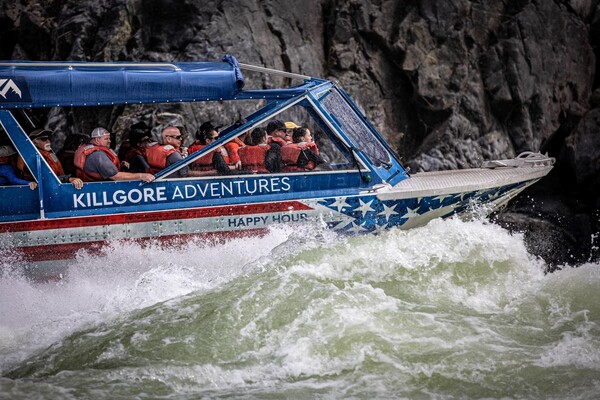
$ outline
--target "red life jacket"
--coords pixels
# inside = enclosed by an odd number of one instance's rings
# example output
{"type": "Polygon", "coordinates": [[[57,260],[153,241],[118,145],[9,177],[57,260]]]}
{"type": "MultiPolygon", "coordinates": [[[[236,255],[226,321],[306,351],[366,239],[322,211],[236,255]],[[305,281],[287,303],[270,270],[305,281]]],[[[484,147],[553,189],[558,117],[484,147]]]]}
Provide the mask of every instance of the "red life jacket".
{"type": "MultiPolygon", "coordinates": [[[[207,171],[213,170],[213,155],[217,153],[221,154],[226,163],[229,164],[229,158],[225,149],[220,147],[204,155],[197,159],[193,163],[194,170],[207,171]]],[[[196,142],[187,149],[190,155],[202,149],[207,146],[196,142]]]]}
{"type": "Polygon", "coordinates": [[[144,156],[142,157],[146,158],[146,156],[145,152],[140,149],[136,148],[132,148],[125,154],[124,159],[124,161],[131,162],[132,159],[139,155],[144,156]]]}
{"type": "Polygon", "coordinates": [[[280,137],[274,136],[272,136],[268,138],[268,143],[274,142],[279,144],[282,147],[290,143],[286,141],[280,137]]]}
{"type": "Polygon", "coordinates": [[[261,145],[249,146],[240,147],[238,151],[239,156],[242,163],[242,170],[253,171],[259,173],[265,173],[269,172],[265,166],[265,159],[267,151],[270,149],[270,145],[262,144],[261,145]]]}
{"type": "Polygon", "coordinates": [[[89,172],[84,170],[86,160],[89,155],[96,151],[102,151],[107,155],[112,163],[116,166],[118,171],[120,171],[120,163],[116,154],[109,148],[102,146],[96,146],[92,144],[84,144],[77,149],[74,156],[74,162],[77,177],[87,182],[98,181],[103,181],[104,179],[101,175],[95,172],[89,172]]]}
{"type": "MultiPolygon", "coordinates": [[[[62,165],[56,155],[53,151],[49,151],[37,149],[48,164],[54,173],[58,176],[65,175],[62,165]]],[[[34,179],[29,172],[29,171],[22,158],[20,156],[17,161],[17,167],[20,172],[23,179],[33,181],[34,179]]]]}
{"type": "Polygon", "coordinates": [[[244,142],[239,139],[240,138],[235,138],[229,142],[224,145],[228,153],[229,159],[229,163],[234,164],[241,160],[240,159],[238,152],[240,147],[241,147],[245,146],[244,142]]]}
{"type": "Polygon", "coordinates": [[[179,151],[170,145],[161,145],[157,143],[157,144],[146,148],[146,155],[147,161],[154,173],[163,169],[167,167],[166,166],[167,158],[172,154],[179,151]]]}
{"type": "Polygon", "coordinates": [[[282,172],[293,172],[298,171],[311,170],[315,168],[314,162],[310,161],[305,167],[299,168],[297,164],[299,156],[303,150],[311,149],[312,150],[316,149],[316,145],[313,143],[307,143],[292,143],[282,147],[281,150],[282,161],[284,162],[285,166],[282,172]]]}

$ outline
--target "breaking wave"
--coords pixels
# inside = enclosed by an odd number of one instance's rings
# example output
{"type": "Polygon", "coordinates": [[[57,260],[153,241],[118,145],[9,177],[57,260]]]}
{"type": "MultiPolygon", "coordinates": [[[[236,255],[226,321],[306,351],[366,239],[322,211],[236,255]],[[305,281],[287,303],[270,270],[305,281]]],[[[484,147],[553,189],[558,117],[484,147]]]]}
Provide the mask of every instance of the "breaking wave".
{"type": "Polygon", "coordinates": [[[164,246],[123,243],[113,245],[99,255],[80,254],[62,281],[36,285],[15,274],[5,273],[0,280],[0,393],[16,399],[40,396],[47,398],[208,398],[323,397],[388,398],[502,398],[594,398],[600,388],[600,264],[589,264],[544,275],[545,263],[528,253],[521,237],[488,222],[450,219],[407,231],[396,229],[374,236],[342,237],[313,225],[274,229],[262,238],[244,238],[220,244],[195,241],[164,246]]]}

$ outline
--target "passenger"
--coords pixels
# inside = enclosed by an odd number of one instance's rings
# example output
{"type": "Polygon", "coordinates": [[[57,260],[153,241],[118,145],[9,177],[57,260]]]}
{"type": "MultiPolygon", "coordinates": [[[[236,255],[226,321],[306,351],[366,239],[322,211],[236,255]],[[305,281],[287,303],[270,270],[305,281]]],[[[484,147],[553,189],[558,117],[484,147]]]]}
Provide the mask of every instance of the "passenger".
{"type": "Polygon", "coordinates": [[[293,130],[302,127],[291,121],[287,121],[285,122],[286,132],[286,141],[293,141],[293,137],[292,139],[293,134],[293,130]]]}
{"type": "Polygon", "coordinates": [[[140,128],[131,128],[129,136],[129,151],[124,156],[124,160],[128,165],[128,172],[138,173],[147,172],[151,172],[151,168],[147,161],[146,154],[146,148],[151,145],[151,138],[149,130],[147,130],[140,128]]]}
{"type": "Polygon", "coordinates": [[[87,135],[79,134],[69,134],[66,138],[62,148],[57,154],[58,159],[63,167],[65,174],[72,176],[76,176],[76,169],[74,165],[74,156],[75,152],[82,144],[87,143],[89,139],[87,135]]]}
{"type": "MultiPolygon", "coordinates": [[[[229,164],[234,166],[237,169],[241,169],[241,163],[240,158],[238,152],[239,148],[246,145],[245,140],[249,135],[249,131],[247,131],[227,143],[224,146],[226,150],[229,157],[229,164]]],[[[248,122],[244,119],[240,119],[234,123],[234,128],[236,129],[248,122]]]]}
{"type": "Polygon", "coordinates": [[[283,147],[281,151],[282,159],[285,165],[284,172],[304,171],[313,169],[318,166],[327,163],[320,154],[317,147],[312,139],[312,135],[310,131],[307,127],[301,127],[293,130],[292,138],[294,142],[283,147]]]}
{"type": "Polygon", "coordinates": [[[96,181],[111,180],[115,181],[126,180],[142,180],[146,182],[152,182],[155,178],[152,174],[146,173],[135,173],[120,171],[120,163],[118,157],[110,148],[110,133],[105,128],[99,127],[92,130],[90,142],[79,147],[75,154],[74,162],[77,169],[78,176],[85,181],[96,181]]]}
{"type": "MultiPolygon", "coordinates": [[[[83,186],[83,181],[79,178],[66,175],[59,159],[52,149],[51,144],[51,139],[52,131],[41,129],[37,129],[29,133],[29,137],[39,152],[59,179],[61,183],[72,183],[76,189],[81,189],[83,186]]],[[[33,176],[26,165],[23,159],[19,156],[17,163],[17,167],[21,172],[23,178],[30,181],[34,180],[33,176]]]]}
{"type": "Polygon", "coordinates": [[[250,145],[239,148],[239,154],[241,161],[243,170],[250,171],[257,173],[278,172],[283,168],[283,163],[281,159],[280,146],[276,145],[269,145],[266,130],[257,126],[250,134],[250,145]]]}
{"type": "Polygon", "coordinates": [[[270,144],[274,143],[280,145],[278,146],[283,146],[288,143],[291,143],[291,137],[287,137],[286,129],[287,129],[283,121],[276,119],[269,122],[266,129],[267,133],[269,137],[268,142],[270,144]]]}
{"type": "MultiPolygon", "coordinates": [[[[191,166],[193,170],[207,172],[218,173],[222,175],[228,175],[235,174],[236,165],[229,165],[228,161],[229,161],[226,150],[221,147],[217,148],[195,160],[191,166]]],[[[217,129],[213,126],[211,122],[206,122],[201,125],[196,134],[197,141],[189,147],[188,152],[192,154],[202,149],[213,142],[218,139],[219,135],[217,129]]]]}
{"type": "MultiPolygon", "coordinates": [[[[181,152],[181,144],[183,141],[183,136],[179,128],[170,125],[164,128],[162,132],[162,140],[163,144],[155,144],[147,147],[146,154],[148,162],[151,168],[156,171],[161,170],[184,159],[184,156],[181,152]]],[[[201,176],[205,173],[198,171],[191,171],[186,165],[169,176],[174,177],[201,176]]]]}
{"type": "Polygon", "coordinates": [[[127,138],[121,142],[117,155],[120,160],[126,160],[128,154],[134,147],[132,140],[132,134],[137,131],[143,131],[147,132],[150,137],[150,129],[145,122],[140,121],[130,126],[127,138]]]}
{"type": "Polygon", "coordinates": [[[266,160],[266,165],[268,165],[271,172],[281,172],[285,166],[281,160],[281,148],[291,142],[291,137],[287,137],[285,124],[280,120],[276,119],[271,121],[267,124],[268,143],[271,147],[266,160]]]}
{"type": "Polygon", "coordinates": [[[28,181],[20,178],[16,175],[14,167],[14,154],[17,152],[11,146],[7,145],[3,146],[0,146],[0,186],[19,185],[29,185],[30,189],[33,190],[37,187],[37,183],[28,181]]]}

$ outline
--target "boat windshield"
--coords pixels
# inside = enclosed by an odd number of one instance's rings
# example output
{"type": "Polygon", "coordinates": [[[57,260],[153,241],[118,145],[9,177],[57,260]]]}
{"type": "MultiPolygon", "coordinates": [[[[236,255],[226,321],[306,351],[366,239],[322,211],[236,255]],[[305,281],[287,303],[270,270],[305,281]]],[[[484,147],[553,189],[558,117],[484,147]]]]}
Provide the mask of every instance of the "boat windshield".
{"type": "Polygon", "coordinates": [[[329,94],[320,99],[321,104],[336,120],[343,130],[351,139],[353,143],[361,145],[359,149],[369,157],[376,167],[391,165],[390,155],[375,135],[372,134],[369,128],[360,118],[337,90],[332,90],[329,94]]]}

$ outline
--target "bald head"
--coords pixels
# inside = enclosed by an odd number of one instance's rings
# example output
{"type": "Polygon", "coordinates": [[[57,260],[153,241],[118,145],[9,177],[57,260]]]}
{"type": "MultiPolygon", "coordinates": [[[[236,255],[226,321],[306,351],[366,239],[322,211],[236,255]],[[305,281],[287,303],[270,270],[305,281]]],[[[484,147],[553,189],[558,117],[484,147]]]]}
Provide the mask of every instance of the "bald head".
{"type": "Polygon", "coordinates": [[[183,140],[181,131],[176,127],[172,126],[168,126],[163,129],[162,134],[163,144],[167,145],[171,145],[176,148],[180,148],[183,140]]]}

